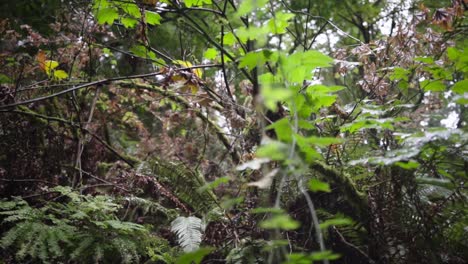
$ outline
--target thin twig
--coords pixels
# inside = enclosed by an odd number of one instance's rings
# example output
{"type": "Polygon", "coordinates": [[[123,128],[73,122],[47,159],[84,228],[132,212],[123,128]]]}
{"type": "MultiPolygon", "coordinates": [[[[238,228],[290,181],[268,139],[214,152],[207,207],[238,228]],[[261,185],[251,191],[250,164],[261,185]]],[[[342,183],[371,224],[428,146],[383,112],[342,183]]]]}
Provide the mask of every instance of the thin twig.
{"type": "Polygon", "coordinates": [[[284,0],[281,0],[281,3],[291,12],[297,14],[302,14],[313,18],[320,19],[324,20],[339,32],[347,37],[348,37],[358,42],[363,45],[365,44],[360,40],[352,36],[341,29],[339,27],[329,20],[321,16],[316,16],[304,11],[296,10],[292,9],[291,7],[286,4],[284,0]]]}
{"type": "MultiPolygon", "coordinates": [[[[74,186],[79,183],[81,182],[82,176],[82,172],[81,168],[82,164],[81,158],[84,150],[84,145],[86,144],[87,138],[85,134],[83,139],[81,136],[78,140],[78,148],[76,160],[75,164],[79,169],[79,178],[77,181],[76,177],[73,177],[72,185],[74,186]]],[[[98,98],[100,94],[100,87],[98,86],[94,95],[87,121],[84,125],[83,129],[87,131],[90,123],[91,123],[98,98]]]]}
{"type": "MultiPolygon", "coordinates": [[[[81,89],[93,86],[104,85],[115,81],[136,79],[143,78],[151,77],[159,75],[163,75],[164,73],[160,71],[150,73],[126,76],[117,77],[99,80],[78,85],[53,94],[35,98],[10,104],[6,105],[0,105],[0,110],[16,106],[23,105],[36,102],[45,100],[65,94],[81,89]]],[[[195,65],[195,66],[179,68],[179,70],[188,70],[200,68],[219,67],[219,64],[207,64],[205,65],[195,65]]]]}
{"type": "Polygon", "coordinates": [[[120,189],[126,192],[130,192],[129,190],[118,185],[114,183],[110,182],[92,174],[93,173],[87,172],[79,168],[75,167],[72,167],[76,170],[80,170],[83,174],[85,174],[90,177],[107,184],[108,185],[112,185],[116,188],[120,189]]]}

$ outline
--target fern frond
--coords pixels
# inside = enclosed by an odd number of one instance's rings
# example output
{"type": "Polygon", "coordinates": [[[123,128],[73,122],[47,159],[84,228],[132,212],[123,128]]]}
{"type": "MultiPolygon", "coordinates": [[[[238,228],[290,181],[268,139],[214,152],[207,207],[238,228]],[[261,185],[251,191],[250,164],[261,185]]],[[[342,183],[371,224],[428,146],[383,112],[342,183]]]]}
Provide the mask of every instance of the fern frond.
{"type": "Polygon", "coordinates": [[[70,255],[72,259],[79,259],[86,255],[85,251],[90,251],[89,249],[91,248],[95,241],[94,237],[87,235],[83,235],[82,238],[79,243],[75,250],[70,255]]]}
{"type": "MultiPolygon", "coordinates": [[[[192,171],[182,165],[173,163],[168,161],[161,161],[154,159],[148,162],[144,162],[144,168],[149,167],[152,175],[154,175],[161,184],[165,186],[170,186],[171,191],[181,200],[192,207],[197,213],[205,213],[215,206],[216,197],[212,191],[213,190],[204,190],[200,192],[198,191],[200,187],[205,186],[206,182],[203,176],[199,173],[195,171],[192,171]]],[[[147,171],[147,169],[142,169],[143,171],[147,171]]]]}
{"type": "Polygon", "coordinates": [[[132,241],[123,237],[119,237],[115,239],[111,243],[114,248],[115,251],[120,253],[121,259],[121,263],[138,263],[139,261],[139,256],[136,244],[132,241]]]}
{"type": "Polygon", "coordinates": [[[177,235],[179,243],[185,252],[189,252],[197,250],[202,240],[202,233],[205,227],[201,219],[196,217],[177,217],[171,224],[171,231],[177,235]]]}
{"type": "Polygon", "coordinates": [[[32,208],[28,206],[29,207],[25,207],[14,210],[0,212],[0,215],[4,215],[7,216],[3,221],[4,223],[21,221],[23,220],[27,220],[31,219],[36,216],[38,212],[32,208]]]}
{"type": "Polygon", "coordinates": [[[145,254],[144,250],[151,236],[145,227],[134,223],[117,220],[116,212],[120,205],[113,202],[113,198],[100,196],[95,197],[82,195],[78,193],[67,193],[71,189],[66,188],[59,190],[70,198],[67,203],[50,202],[39,208],[30,207],[26,202],[19,200],[11,202],[5,201],[0,201],[0,207],[6,210],[0,212],[4,217],[3,223],[12,223],[16,224],[5,232],[0,240],[0,247],[14,251],[17,260],[21,261],[27,259],[33,262],[44,263],[64,262],[71,259],[81,262],[100,261],[108,263],[138,263],[141,255],[145,254]],[[109,243],[109,238],[113,239],[109,243]]]}
{"type": "Polygon", "coordinates": [[[27,202],[18,198],[15,198],[15,199],[11,201],[1,200],[0,203],[0,209],[2,212],[5,211],[9,211],[17,207],[27,206],[28,205],[27,202]]]}
{"type": "Polygon", "coordinates": [[[95,263],[99,263],[104,257],[104,250],[100,244],[96,244],[95,246],[94,253],[94,261],[95,263]]]}
{"type": "Polygon", "coordinates": [[[163,206],[159,203],[152,200],[134,196],[128,196],[130,197],[125,197],[124,200],[128,203],[128,207],[141,209],[143,213],[143,215],[161,215],[167,219],[171,220],[176,218],[178,214],[176,210],[168,209],[163,206]]]}
{"type": "Polygon", "coordinates": [[[20,223],[8,231],[6,233],[2,238],[0,241],[0,247],[5,248],[9,247],[14,244],[17,239],[23,236],[20,235],[31,234],[33,234],[32,228],[32,224],[29,222],[22,222],[24,223],[20,223]]]}
{"type": "MultiPolygon", "coordinates": [[[[52,255],[60,257],[63,256],[63,253],[59,244],[59,237],[58,233],[61,232],[60,229],[57,228],[56,230],[52,230],[49,232],[47,237],[46,240],[48,250],[50,251],[52,255]]],[[[64,234],[60,235],[63,236],[63,235],[64,234]]]]}

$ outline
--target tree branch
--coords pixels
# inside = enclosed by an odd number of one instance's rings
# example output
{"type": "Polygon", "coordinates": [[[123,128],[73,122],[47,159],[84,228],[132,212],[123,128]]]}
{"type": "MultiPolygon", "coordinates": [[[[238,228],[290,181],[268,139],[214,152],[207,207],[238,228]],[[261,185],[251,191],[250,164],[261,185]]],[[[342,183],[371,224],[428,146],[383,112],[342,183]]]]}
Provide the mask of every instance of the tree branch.
{"type": "MultiPolygon", "coordinates": [[[[72,87],[56,93],[48,95],[27,100],[5,105],[0,105],[0,110],[5,109],[16,106],[23,105],[36,102],[45,100],[65,94],[81,89],[93,86],[103,85],[108,84],[115,81],[127,80],[143,78],[151,77],[159,75],[163,75],[164,73],[160,71],[156,72],[149,73],[136,75],[126,76],[117,77],[99,80],[78,85],[72,87]]],[[[188,70],[200,68],[217,67],[222,66],[218,64],[208,64],[206,65],[197,65],[189,67],[179,68],[177,69],[182,70],[188,70]]]]}

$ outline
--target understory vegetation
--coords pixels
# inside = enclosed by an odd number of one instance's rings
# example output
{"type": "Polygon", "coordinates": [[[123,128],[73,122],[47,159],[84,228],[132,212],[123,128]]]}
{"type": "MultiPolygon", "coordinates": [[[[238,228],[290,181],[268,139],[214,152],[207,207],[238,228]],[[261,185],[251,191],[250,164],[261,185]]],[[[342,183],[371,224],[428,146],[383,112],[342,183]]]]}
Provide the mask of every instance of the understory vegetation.
{"type": "Polygon", "coordinates": [[[468,129],[468,91],[467,0],[333,0],[329,1],[293,0],[19,0],[0,2],[0,263],[304,263],[465,263],[468,258],[468,129]]]}

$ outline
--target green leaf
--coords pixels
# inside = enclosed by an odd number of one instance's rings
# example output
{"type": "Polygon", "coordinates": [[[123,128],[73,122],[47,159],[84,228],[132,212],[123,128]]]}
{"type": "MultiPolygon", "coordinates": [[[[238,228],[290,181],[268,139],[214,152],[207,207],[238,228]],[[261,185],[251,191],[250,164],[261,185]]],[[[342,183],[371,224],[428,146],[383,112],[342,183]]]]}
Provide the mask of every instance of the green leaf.
{"type": "Polygon", "coordinates": [[[432,67],[429,71],[432,75],[433,79],[442,80],[453,80],[453,75],[452,77],[453,71],[454,70],[450,69],[449,70],[443,67],[432,67]]]}
{"type": "Polygon", "coordinates": [[[322,191],[325,192],[331,192],[331,190],[329,184],[321,181],[317,179],[311,179],[309,182],[309,189],[314,192],[322,191]]]}
{"type": "MultiPolygon", "coordinates": [[[[304,120],[299,120],[298,123],[299,128],[308,130],[312,130],[316,129],[315,125],[311,122],[304,120]]],[[[308,114],[307,117],[309,116],[308,114]]]]}
{"type": "Polygon", "coordinates": [[[138,22],[139,21],[135,19],[130,17],[125,17],[121,19],[121,21],[124,26],[124,27],[129,28],[134,28],[135,26],[138,22]]]}
{"type": "Polygon", "coordinates": [[[323,158],[322,157],[308,140],[304,137],[298,134],[295,135],[297,145],[302,153],[305,154],[305,159],[307,162],[311,162],[315,160],[319,160],[323,158]]]}
{"type": "Polygon", "coordinates": [[[7,83],[11,83],[14,82],[10,79],[12,78],[10,78],[4,74],[1,74],[0,72],[0,84],[7,83]]]}
{"type": "Polygon", "coordinates": [[[61,80],[68,78],[68,75],[65,71],[61,70],[55,70],[53,73],[54,79],[61,80]]]}
{"type": "Polygon", "coordinates": [[[202,6],[204,4],[211,4],[212,2],[212,0],[185,0],[184,2],[187,8],[188,6],[189,8],[193,6],[202,6]]]}
{"type": "Polygon", "coordinates": [[[453,61],[457,61],[459,58],[461,54],[460,55],[460,51],[457,50],[457,49],[453,47],[449,47],[448,49],[447,47],[447,55],[449,59],[453,61]]]}
{"type": "Polygon", "coordinates": [[[458,94],[462,95],[467,92],[468,92],[468,80],[463,80],[458,82],[452,87],[452,91],[458,94]]]}
{"type": "Polygon", "coordinates": [[[216,57],[218,53],[218,51],[216,49],[212,48],[208,48],[205,52],[203,56],[205,58],[209,60],[214,60],[216,57]]]}
{"type": "Polygon", "coordinates": [[[288,260],[287,262],[283,262],[283,264],[306,264],[315,263],[315,261],[325,260],[325,259],[329,260],[333,260],[337,259],[341,256],[339,255],[327,250],[328,251],[317,252],[311,253],[313,254],[299,253],[293,253],[288,255],[288,260]]]}
{"type": "Polygon", "coordinates": [[[250,52],[248,53],[240,59],[239,68],[247,67],[250,71],[251,70],[259,65],[260,65],[264,64],[266,60],[265,59],[263,52],[250,52]]]}
{"type": "Polygon", "coordinates": [[[259,76],[259,81],[262,87],[261,94],[263,98],[264,104],[267,108],[273,111],[276,111],[278,102],[286,101],[293,95],[292,91],[278,84],[278,77],[270,73],[266,73],[259,76]]]}
{"type": "Polygon", "coordinates": [[[57,61],[51,60],[46,60],[44,63],[44,68],[47,74],[48,75],[50,76],[52,72],[52,70],[53,70],[59,66],[59,63],[57,61]]]}
{"type": "Polygon", "coordinates": [[[289,122],[288,118],[283,118],[266,127],[265,129],[274,129],[275,132],[279,140],[283,141],[288,143],[292,141],[292,139],[293,131],[289,122]]]}
{"type": "Polygon", "coordinates": [[[277,103],[280,102],[284,101],[290,98],[292,95],[291,91],[284,88],[276,88],[269,86],[264,86],[262,90],[261,89],[261,93],[263,97],[265,106],[269,109],[273,111],[277,111],[277,103]]]}
{"type": "Polygon", "coordinates": [[[463,49],[459,50],[453,47],[449,47],[447,50],[447,55],[451,61],[455,62],[455,68],[463,72],[467,72],[468,68],[468,49],[463,49]]]}
{"type": "Polygon", "coordinates": [[[94,9],[98,9],[105,8],[109,6],[109,2],[106,0],[94,0],[93,3],[93,7],[94,9]]]}
{"type": "Polygon", "coordinates": [[[420,81],[420,85],[424,90],[425,91],[433,91],[435,92],[440,91],[444,91],[446,88],[445,84],[441,81],[437,80],[438,81],[425,80],[421,82],[420,81]]]}
{"type": "Polygon", "coordinates": [[[456,103],[460,105],[468,105],[468,98],[459,98],[455,100],[456,103]]]}
{"type": "MultiPolygon", "coordinates": [[[[311,123],[307,121],[306,121],[311,115],[314,111],[318,111],[319,110],[316,106],[311,104],[309,100],[306,100],[305,95],[301,94],[297,94],[295,99],[294,101],[297,108],[297,113],[300,118],[302,118],[298,121],[299,123],[299,128],[312,129],[316,127],[311,123]]],[[[290,109],[295,109],[292,107],[290,107],[290,109]]]]}
{"type": "Polygon", "coordinates": [[[340,130],[342,132],[347,132],[354,133],[363,129],[369,129],[373,128],[378,129],[387,129],[392,130],[394,129],[393,124],[397,121],[403,121],[406,119],[404,118],[386,118],[376,119],[370,118],[367,116],[362,116],[351,123],[343,125],[340,130]]]}
{"type": "Polygon", "coordinates": [[[320,84],[315,84],[317,85],[312,85],[307,88],[307,93],[312,96],[318,94],[328,94],[337,92],[342,90],[346,88],[343,86],[328,86],[320,84]]]}
{"type": "Polygon", "coordinates": [[[121,2],[120,6],[124,12],[131,16],[135,18],[141,18],[141,15],[140,8],[134,3],[125,2],[121,2]]]}
{"type": "Polygon", "coordinates": [[[326,250],[328,251],[316,252],[311,254],[311,259],[314,261],[318,261],[327,259],[328,260],[335,260],[339,258],[341,256],[338,254],[332,252],[332,251],[326,250]]]}
{"type": "Polygon", "coordinates": [[[304,139],[306,139],[308,143],[321,147],[326,147],[333,144],[338,144],[343,143],[343,139],[335,137],[321,137],[311,136],[304,139]]]}
{"type": "Polygon", "coordinates": [[[337,218],[329,219],[323,222],[319,225],[321,229],[326,229],[330,226],[340,226],[349,225],[353,224],[353,221],[351,220],[353,219],[340,217],[341,218],[337,218]]]}
{"type": "Polygon", "coordinates": [[[99,24],[106,24],[112,25],[114,22],[119,16],[119,15],[116,8],[114,7],[106,7],[108,8],[99,9],[96,14],[97,18],[99,24]]]}
{"type": "Polygon", "coordinates": [[[434,64],[434,59],[431,57],[417,57],[413,60],[416,61],[421,62],[427,64],[434,64]]]}
{"type": "Polygon", "coordinates": [[[263,7],[268,3],[268,0],[246,0],[242,1],[238,8],[237,13],[238,16],[243,16],[248,14],[255,10],[256,8],[263,7]]]}
{"type": "Polygon", "coordinates": [[[313,112],[318,112],[321,108],[326,107],[328,107],[332,105],[336,102],[337,96],[338,95],[319,94],[315,94],[317,95],[312,96],[313,112]]]}
{"type": "Polygon", "coordinates": [[[130,48],[130,51],[136,56],[143,58],[156,59],[156,54],[152,51],[148,50],[145,46],[141,45],[135,45],[130,48]]]}
{"type": "Polygon", "coordinates": [[[406,162],[399,161],[394,164],[404,169],[409,170],[418,168],[420,164],[418,162],[414,161],[410,161],[406,162]]]}
{"type": "Polygon", "coordinates": [[[408,81],[409,76],[410,72],[409,70],[400,67],[396,67],[395,66],[394,71],[389,77],[389,79],[393,81],[396,80],[403,80],[408,81]]]}
{"type": "Polygon", "coordinates": [[[266,38],[269,33],[270,33],[269,30],[268,26],[264,26],[260,27],[248,27],[250,28],[242,27],[238,28],[236,31],[237,36],[242,43],[246,43],[249,40],[256,40],[260,43],[257,44],[260,46],[266,42],[266,38]]]}
{"type": "Polygon", "coordinates": [[[330,57],[326,55],[321,52],[314,50],[310,50],[305,52],[301,55],[302,64],[307,65],[311,67],[314,69],[318,67],[330,67],[334,60],[330,57]]]}
{"type": "Polygon", "coordinates": [[[277,161],[281,160],[285,160],[287,157],[287,145],[278,141],[272,141],[261,146],[257,149],[256,154],[259,157],[263,157],[268,158],[272,160],[277,160],[277,161]]]}
{"type": "Polygon", "coordinates": [[[294,230],[300,227],[300,223],[289,216],[289,215],[285,214],[281,214],[279,215],[275,215],[271,217],[271,218],[264,221],[260,222],[260,227],[266,229],[273,229],[290,230],[294,230]]]}
{"type": "Polygon", "coordinates": [[[273,18],[268,21],[268,25],[271,33],[278,34],[282,34],[286,33],[286,29],[289,25],[289,24],[288,20],[292,19],[295,15],[290,13],[280,12],[276,12],[273,18]]]}
{"type": "Polygon", "coordinates": [[[186,253],[178,258],[176,261],[176,264],[197,264],[201,263],[201,262],[205,256],[211,253],[214,249],[215,248],[203,247],[205,248],[201,248],[196,251],[188,253],[186,253]]]}
{"type": "Polygon", "coordinates": [[[225,34],[223,38],[223,44],[229,46],[231,46],[235,44],[236,43],[236,39],[234,34],[231,32],[229,32],[225,34]]]}
{"type": "Polygon", "coordinates": [[[149,11],[145,11],[146,22],[151,25],[159,25],[160,23],[161,17],[158,13],[149,11]]]}
{"type": "Polygon", "coordinates": [[[305,52],[297,52],[291,55],[282,54],[279,59],[282,65],[281,69],[287,80],[292,83],[301,83],[302,85],[303,80],[311,78],[315,69],[319,67],[329,67],[333,61],[333,59],[316,50],[310,50],[305,52]]]}
{"type": "Polygon", "coordinates": [[[298,66],[294,69],[296,70],[291,71],[286,74],[289,81],[293,83],[299,83],[306,79],[310,79],[310,78],[312,75],[312,70],[307,66],[308,67],[302,66],[298,66]]]}

